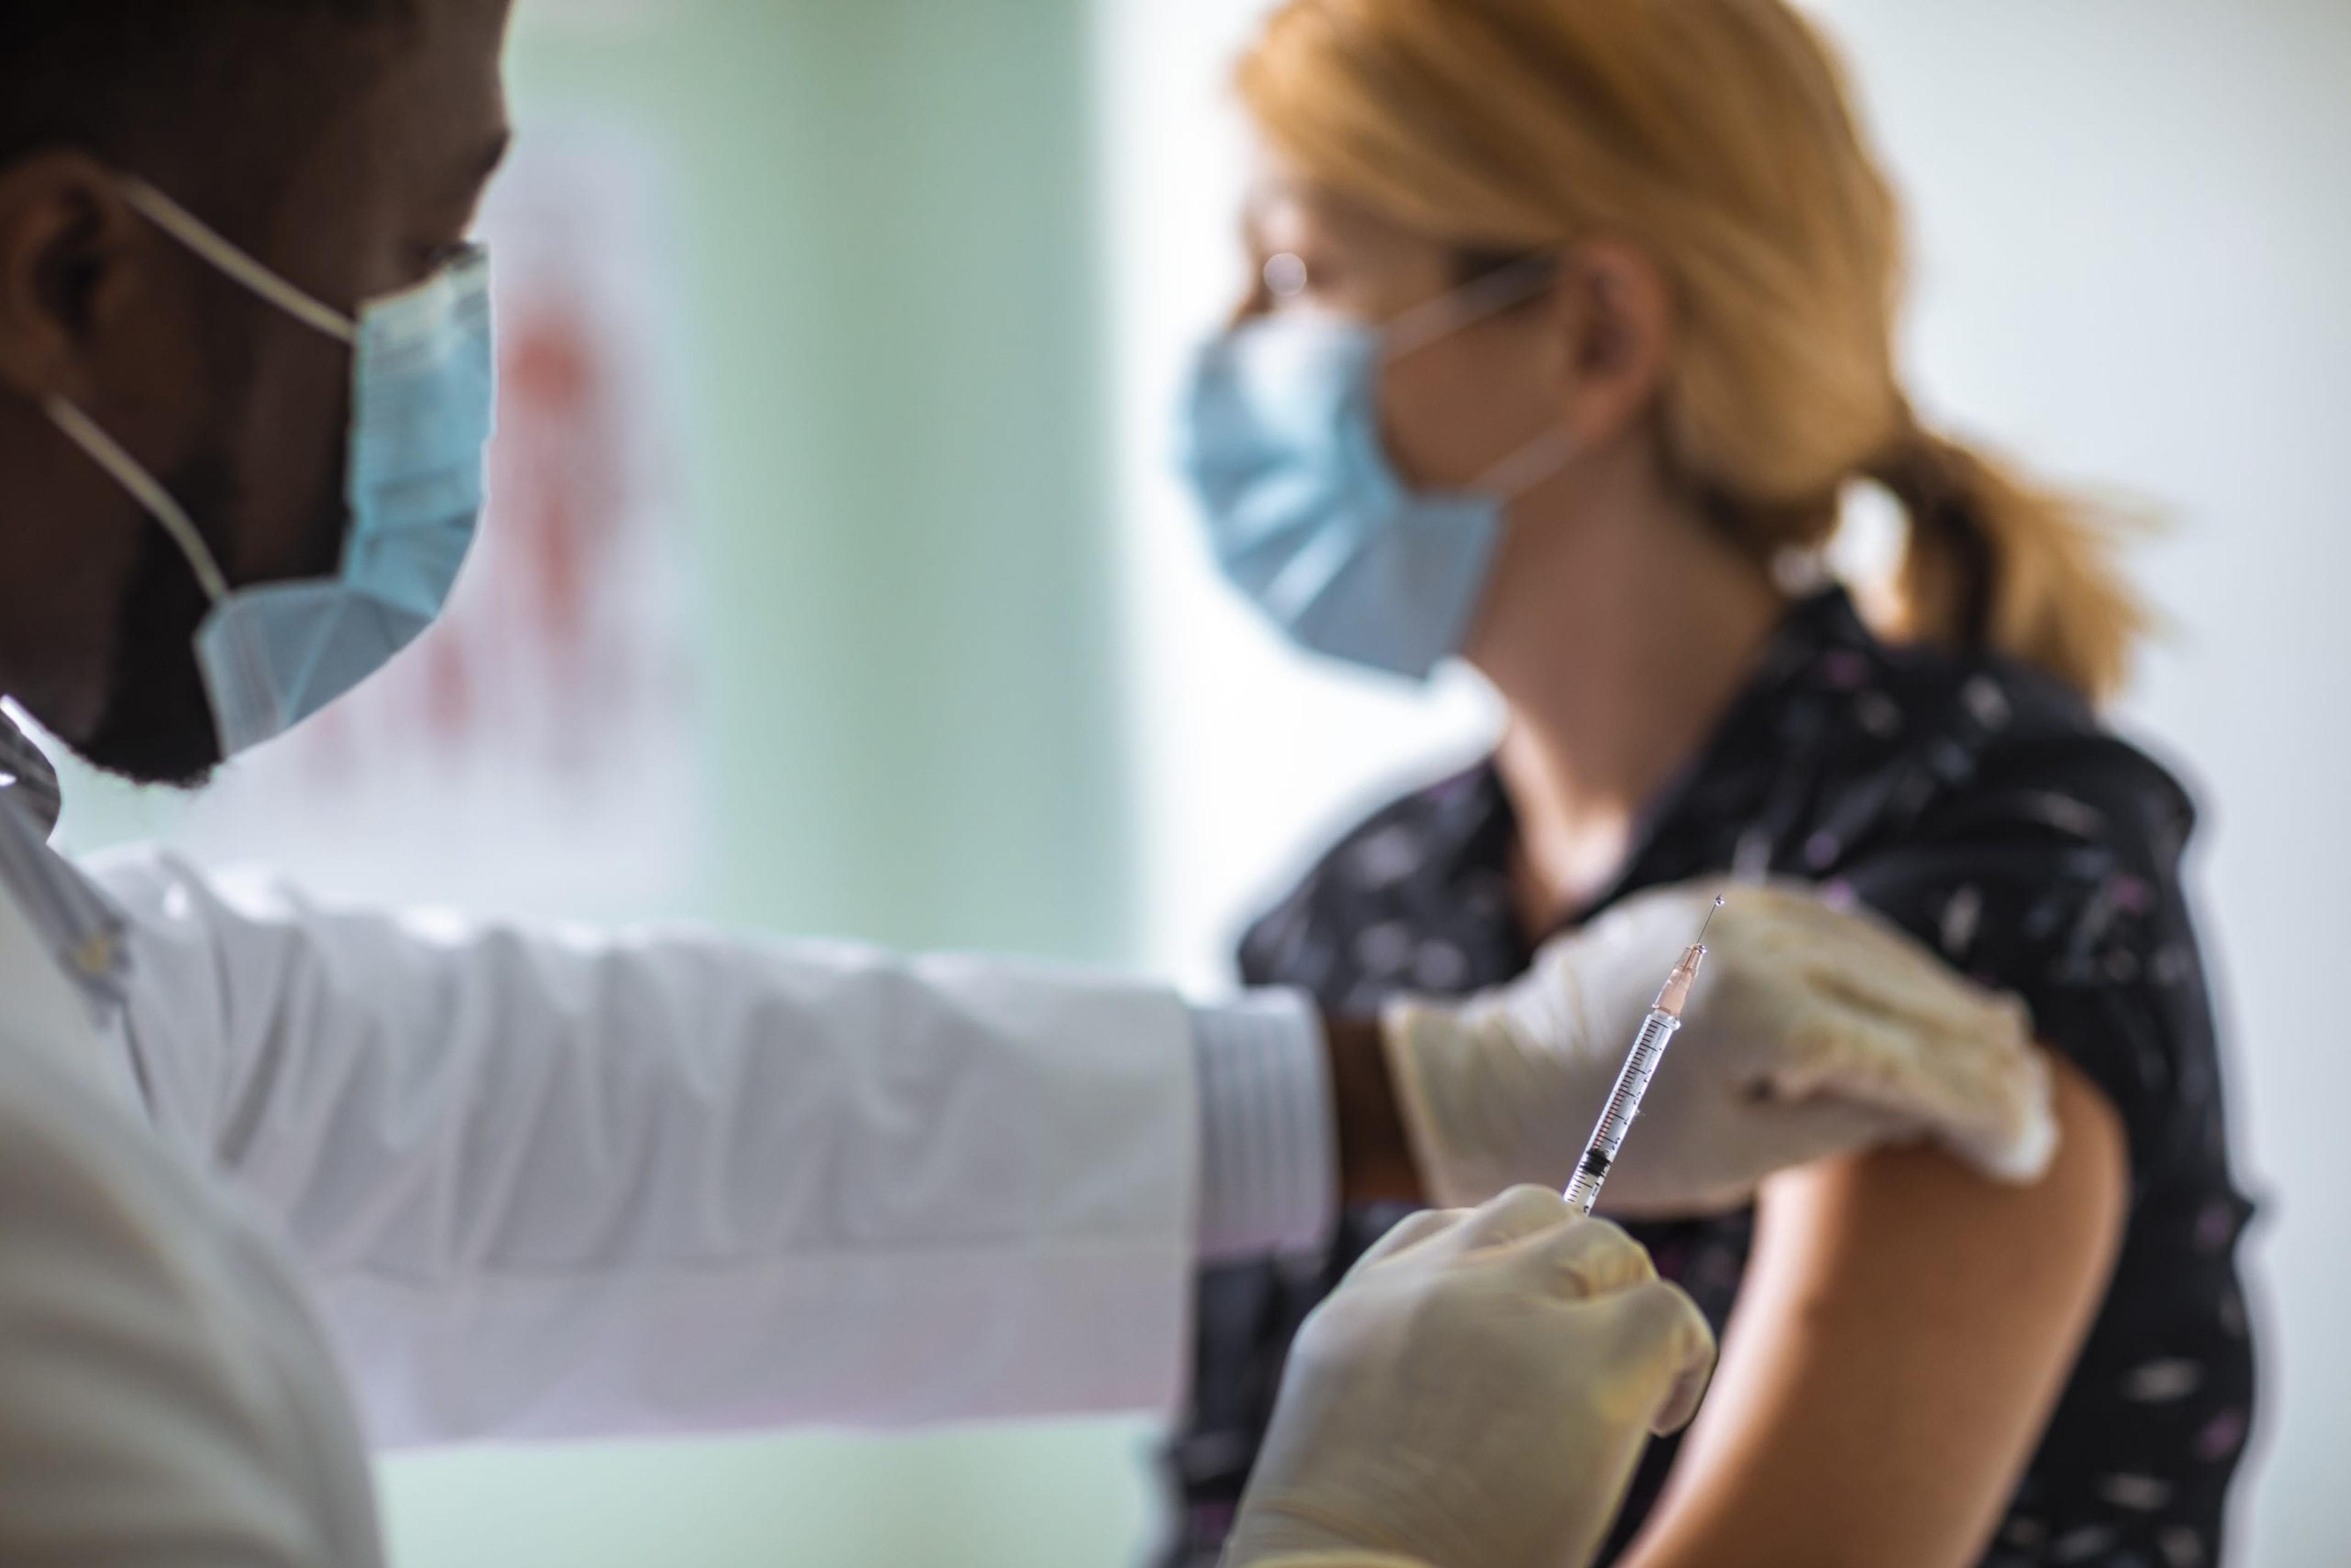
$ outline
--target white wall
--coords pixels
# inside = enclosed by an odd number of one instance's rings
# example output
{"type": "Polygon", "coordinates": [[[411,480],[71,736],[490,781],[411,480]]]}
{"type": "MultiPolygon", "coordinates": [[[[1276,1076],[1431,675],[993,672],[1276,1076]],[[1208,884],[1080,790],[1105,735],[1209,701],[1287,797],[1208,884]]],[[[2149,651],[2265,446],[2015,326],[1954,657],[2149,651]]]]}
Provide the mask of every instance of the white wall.
{"type": "Polygon", "coordinates": [[[1476,755],[1494,711],[1473,676],[1452,671],[1429,695],[1382,676],[1352,674],[1295,657],[1216,579],[1189,503],[1171,467],[1178,392],[1201,329],[1227,315],[1241,287],[1237,214],[1249,155],[1227,86],[1230,64],[1267,5],[1260,0],[1100,0],[1106,199],[1111,229],[1107,278],[1121,394],[1117,430],[1128,573],[1136,790],[1144,863],[1140,916],[1146,960],[1197,987],[1229,983],[1231,940],[1247,916],[1344,816],[1345,804],[1378,799],[1381,785],[1424,772],[1433,758],[1476,755]]]}
{"type": "MultiPolygon", "coordinates": [[[[1852,58],[1882,141],[1913,203],[1918,263],[1911,361],[1922,406],[2066,476],[2116,482],[2168,509],[2174,531],[2138,558],[2139,579],[2173,621],[2126,706],[2125,722],[2184,768],[2206,812],[2194,870],[2220,973],[2246,1183],[2263,1204],[2251,1252],[2266,1319],[2262,1448],[2240,1495],[2239,1562],[2295,1565],[2339,1560],[2351,1521],[2351,1338],[2338,1326],[2351,1295],[2351,1063],[2327,977],[2339,971],[2351,831],[2341,800],[2351,768],[2351,542],[2343,521],[2351,477],[2351,11],[2341,0],[1819,0],[1852,58]]],[[[1168,417],[1188,341],[1230,297],[1242,148],[1222,92],[1225,65],[1261,5],[1255,0],[1100,0],[1130,572],[1150,956],[1192,977],[1221,976],[1235,920],[1380,780],[1475,747],[1491,715],[1467,681],[1424,698],[1311,669],[1273,644],[1215,585],[1166,464],[1168,417]]]]}

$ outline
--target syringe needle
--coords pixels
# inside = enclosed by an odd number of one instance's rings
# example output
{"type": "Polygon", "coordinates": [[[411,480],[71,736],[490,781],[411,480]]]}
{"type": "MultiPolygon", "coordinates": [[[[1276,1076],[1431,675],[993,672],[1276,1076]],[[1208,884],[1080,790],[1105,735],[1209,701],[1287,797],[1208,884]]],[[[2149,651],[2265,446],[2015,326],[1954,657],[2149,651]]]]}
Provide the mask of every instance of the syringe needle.
{"type": "Polygon", "coordinates": [[[1725,906],[1725,896],[1718,895],[1715,899],[1703,922],[1696,940],[1698,945],[1702,943],[1715,915],[1725,906]]]}

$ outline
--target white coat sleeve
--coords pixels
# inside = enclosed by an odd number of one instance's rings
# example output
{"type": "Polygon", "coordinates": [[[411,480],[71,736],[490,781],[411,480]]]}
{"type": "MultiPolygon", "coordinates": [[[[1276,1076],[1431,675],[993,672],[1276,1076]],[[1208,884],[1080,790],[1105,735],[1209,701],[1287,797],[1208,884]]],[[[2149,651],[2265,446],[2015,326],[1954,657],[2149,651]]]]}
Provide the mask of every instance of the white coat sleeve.
{"type": "Polygon", "coordinates": [[[131,920],[133,974],[124,1039],[161,1131],[228,1175],[297,1256],[382,1444],[815,1424],[889,1425],[1169,1406],[1182,1375],[1198,1154],[1194,1056],[1185,1008],[1166,992],[971,960],[908,960],[844,945],[749,942],[693,933],[600,935],[330,910],[275,883],[214,883],[183,862],[146,851],[89,868],[131,920]]]}

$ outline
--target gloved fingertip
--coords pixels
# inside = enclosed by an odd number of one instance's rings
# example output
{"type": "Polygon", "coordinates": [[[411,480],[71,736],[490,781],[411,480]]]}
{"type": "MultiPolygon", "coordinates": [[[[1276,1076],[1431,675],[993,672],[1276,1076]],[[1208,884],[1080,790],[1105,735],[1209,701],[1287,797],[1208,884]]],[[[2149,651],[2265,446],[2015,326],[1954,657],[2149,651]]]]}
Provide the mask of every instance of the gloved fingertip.
{"type": "Polygon", "coordinates": [[[2018,1129],[2006,1139],[1958,1147],[1958,1152],[1990,1178],[2010,1185],[2029,1186],[2040,1181],[2053,1165],[2062,1137],[2054,1114],[2045,1103],[2035,1103],[2018,1129]]]}
{"type": "Polygon", "coordinates": [[[1662,1437],[1679,1431],[1693,1419],[1700,1406],[1717,1364],[1719,1345],[1711,1327],[1687,1297],[1683,1298],[1688,1325],[1685,1333],[1684,1364],[1675,1379],[1666,1399],[1652,1420],[1651,1430],[1662,1437]]]}
{"type": "Polygon", "coordinates": [[[1615,1300],[1632,1340],[1627,1345],[1628,1363],[1670,1374],[1671,1380],[1648,1425],[1654,1433],[1666,1436],[1683,1427],[1696,1414],[1717,1362],[1718,1345],[1714,1332],[1692,1299],[1677,1287],[1659,1279],[1622,1292],[1615,1300]]]}
{"type": "Polygon", "coordinates": [[[2029,1186],[2042,1178],[2053,1162],[2062,1137],[2053,1105],[2054,1083],[2046,1057],[2028,1047],[2021,1061],[2021,1071],[2007,1085],[2018,1100],[2011,1116],[1985,1131],[1946,1138],[1951,1147],[1991,1179],[2011,1185],[2029,1186]]]}
{"type": "Polygon", "coordinates": [[[1710,1382],[1712,1364],[1710,1360],[1706,1369],[1686,1373],[1677,1380],[1666,1401],[1652,1422],[1650,1429],[1655,1436],[1667,1437],[1682,1430],[1695,1418],[1710,1382]]]}

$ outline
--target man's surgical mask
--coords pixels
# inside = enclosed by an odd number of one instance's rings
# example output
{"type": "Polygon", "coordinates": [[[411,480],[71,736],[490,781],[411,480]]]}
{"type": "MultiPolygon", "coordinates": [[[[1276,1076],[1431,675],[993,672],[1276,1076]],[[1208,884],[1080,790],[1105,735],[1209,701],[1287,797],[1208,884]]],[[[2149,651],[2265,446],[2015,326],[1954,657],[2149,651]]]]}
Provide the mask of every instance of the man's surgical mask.
{"type": "Polygon", "coordinates": [[[483,451],[492,432],[494,372],[486,252],[474,245],[423,285],[364,304],[356,322],[295,288],[153,187],[128,180],[124,195],[142,214],[227,276],[289,315],[353,348],[352,408],[346,483],[348,520],[338,576],[231,587],[188,513],[154,476],[72,403],[52,397],[47,410],[57,424],[139,500],[177,545],[212,604],[193,641],[224,758],[235,755],[287,730],[382,667],[439,616],[470,544],[484,503],[483,451]]]}
{"type": "Polygon", "coordinates": [[[1300,646],[1346,661],[1421,679],[1466,643],[1490,574],[1508,505],[1564,465],[1571,455],[1564,435],[1542,434],[1458,494],[1417,494],[1395,471],[1381,437],[1377,392],[1383,364],[1539,293],[1554,274],[1547,257],[1519,263],[1377,328],[1316,312],[1280,311],[1249,319],[1209,343],[1197,357],[1186,411],[1183,465],[1198,499],[1214,553],[1228,580],[1300,646]]]}

